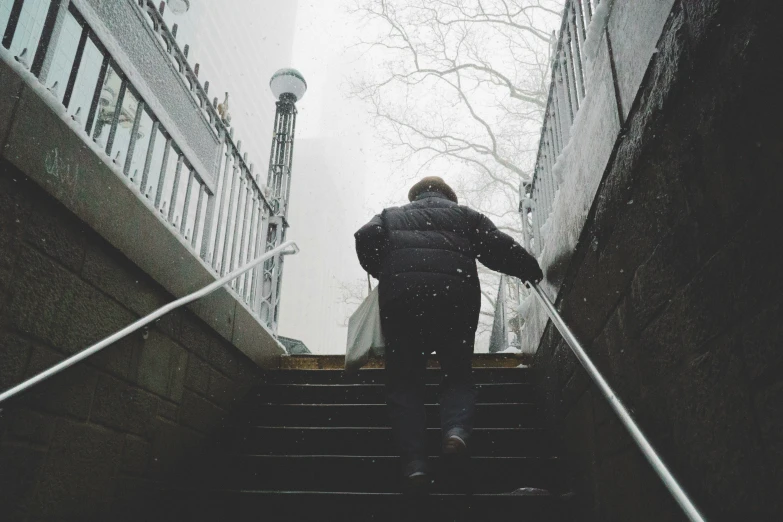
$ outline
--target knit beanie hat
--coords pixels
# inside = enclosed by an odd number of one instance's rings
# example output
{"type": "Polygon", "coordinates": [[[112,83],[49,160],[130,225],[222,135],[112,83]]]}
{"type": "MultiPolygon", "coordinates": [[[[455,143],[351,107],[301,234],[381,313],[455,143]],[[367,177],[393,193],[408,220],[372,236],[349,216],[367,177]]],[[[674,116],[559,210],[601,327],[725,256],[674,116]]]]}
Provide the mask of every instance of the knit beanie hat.
{"type": "Polygon", "coordinates": [[[410,190],[408,196],[409,201],[414,201],[420,194],[431,191],[441,193],[453,202],[458,203],[458,199],[453,189],[441,178],[437,176],[428,176],[416,183],[410,190]]]}

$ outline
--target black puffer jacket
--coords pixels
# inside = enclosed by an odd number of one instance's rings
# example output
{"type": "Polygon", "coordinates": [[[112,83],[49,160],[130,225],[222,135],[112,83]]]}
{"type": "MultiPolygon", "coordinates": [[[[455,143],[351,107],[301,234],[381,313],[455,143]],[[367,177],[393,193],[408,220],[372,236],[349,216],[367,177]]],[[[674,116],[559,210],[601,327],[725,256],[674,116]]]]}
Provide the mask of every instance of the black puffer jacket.
{"type": "Polygon", "coordinates": [[[357,254],[362,267],[380,281],[379,298],[382,309],[406,307],[411,310],[424,309],[438,302],[469,314],[477,319],[480,307],[480,285],[477,273],[476,258],[489,268],[525,280],[541,280],[541,272],[536,260],[508,235],[498,230],[486,216],[467,207],[456,204],[438,192],[427,192],[420,195],[417,200],[405,206],[387,208],[355,233],[357,254]]]}

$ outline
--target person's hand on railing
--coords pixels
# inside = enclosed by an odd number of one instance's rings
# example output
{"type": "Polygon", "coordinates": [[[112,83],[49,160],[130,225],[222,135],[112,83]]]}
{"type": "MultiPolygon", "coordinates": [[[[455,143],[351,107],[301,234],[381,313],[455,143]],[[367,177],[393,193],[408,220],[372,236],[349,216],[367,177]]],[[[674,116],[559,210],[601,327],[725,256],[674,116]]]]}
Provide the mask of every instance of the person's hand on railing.
{"type": "Polygon", "coordinates": [[[529,254],[524,257],[522,270],[524,275],[523,280],[532,283],[539,283],[544,277],[542,270],[536,258],[529,254]]]}

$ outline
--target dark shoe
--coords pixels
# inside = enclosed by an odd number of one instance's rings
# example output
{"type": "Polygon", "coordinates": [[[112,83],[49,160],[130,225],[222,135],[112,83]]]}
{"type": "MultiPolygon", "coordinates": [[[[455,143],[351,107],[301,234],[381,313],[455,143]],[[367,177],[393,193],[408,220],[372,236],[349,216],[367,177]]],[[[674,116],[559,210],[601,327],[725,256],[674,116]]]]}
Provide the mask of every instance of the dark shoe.
{"type": "Polygon", "coordinates": [[[406,477],[406,490],[410,492],[426,492],[429,488],[430,483],[431,485],[431,479],[429,475],[423,472],[416,472],[406,477]]]}
{"type": "Polygon", "coordinates": [[[441,472],[442,476],[439,480],[444,490],[450,493],[469,494],[472,490],[472,483],[471,464],[468,455],[468,449],[466,441],[465,433],[460,430],[449,430],[443,441],[442,449],[443,457],[441,461],[441,472]]]}
{"type": "Polygon", "coordinates": [[[404,477],[404,484],[403,488],[405,493],[416,495],[420,495],[427,494],[432,484],[432,479],[425,463],[418,461],[410,462],[406,467],[404,477]]]}
{"type": "Polygon", "coordinates": [[[467,451],[467,445],[464,439],[460,436],[455,434],[451,434],[444,439],[442,450],[444,455],[464,455],[467,451]]]}

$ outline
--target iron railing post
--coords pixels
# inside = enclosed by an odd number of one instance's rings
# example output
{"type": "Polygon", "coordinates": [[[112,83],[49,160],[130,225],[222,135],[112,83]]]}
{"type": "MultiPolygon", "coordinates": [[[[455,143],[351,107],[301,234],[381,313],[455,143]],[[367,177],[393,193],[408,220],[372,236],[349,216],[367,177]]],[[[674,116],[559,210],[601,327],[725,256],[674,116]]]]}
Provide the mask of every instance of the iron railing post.
{"type": "Polygon", "coordinates": [[[52,0],[48,10],[37,49],[30,70],[45,86],[46,80],[54,54],[54,52],[50,52],[53,43],[58,42],[60,31],[65,15],[68,10],[69,0],[52,0]]]}

